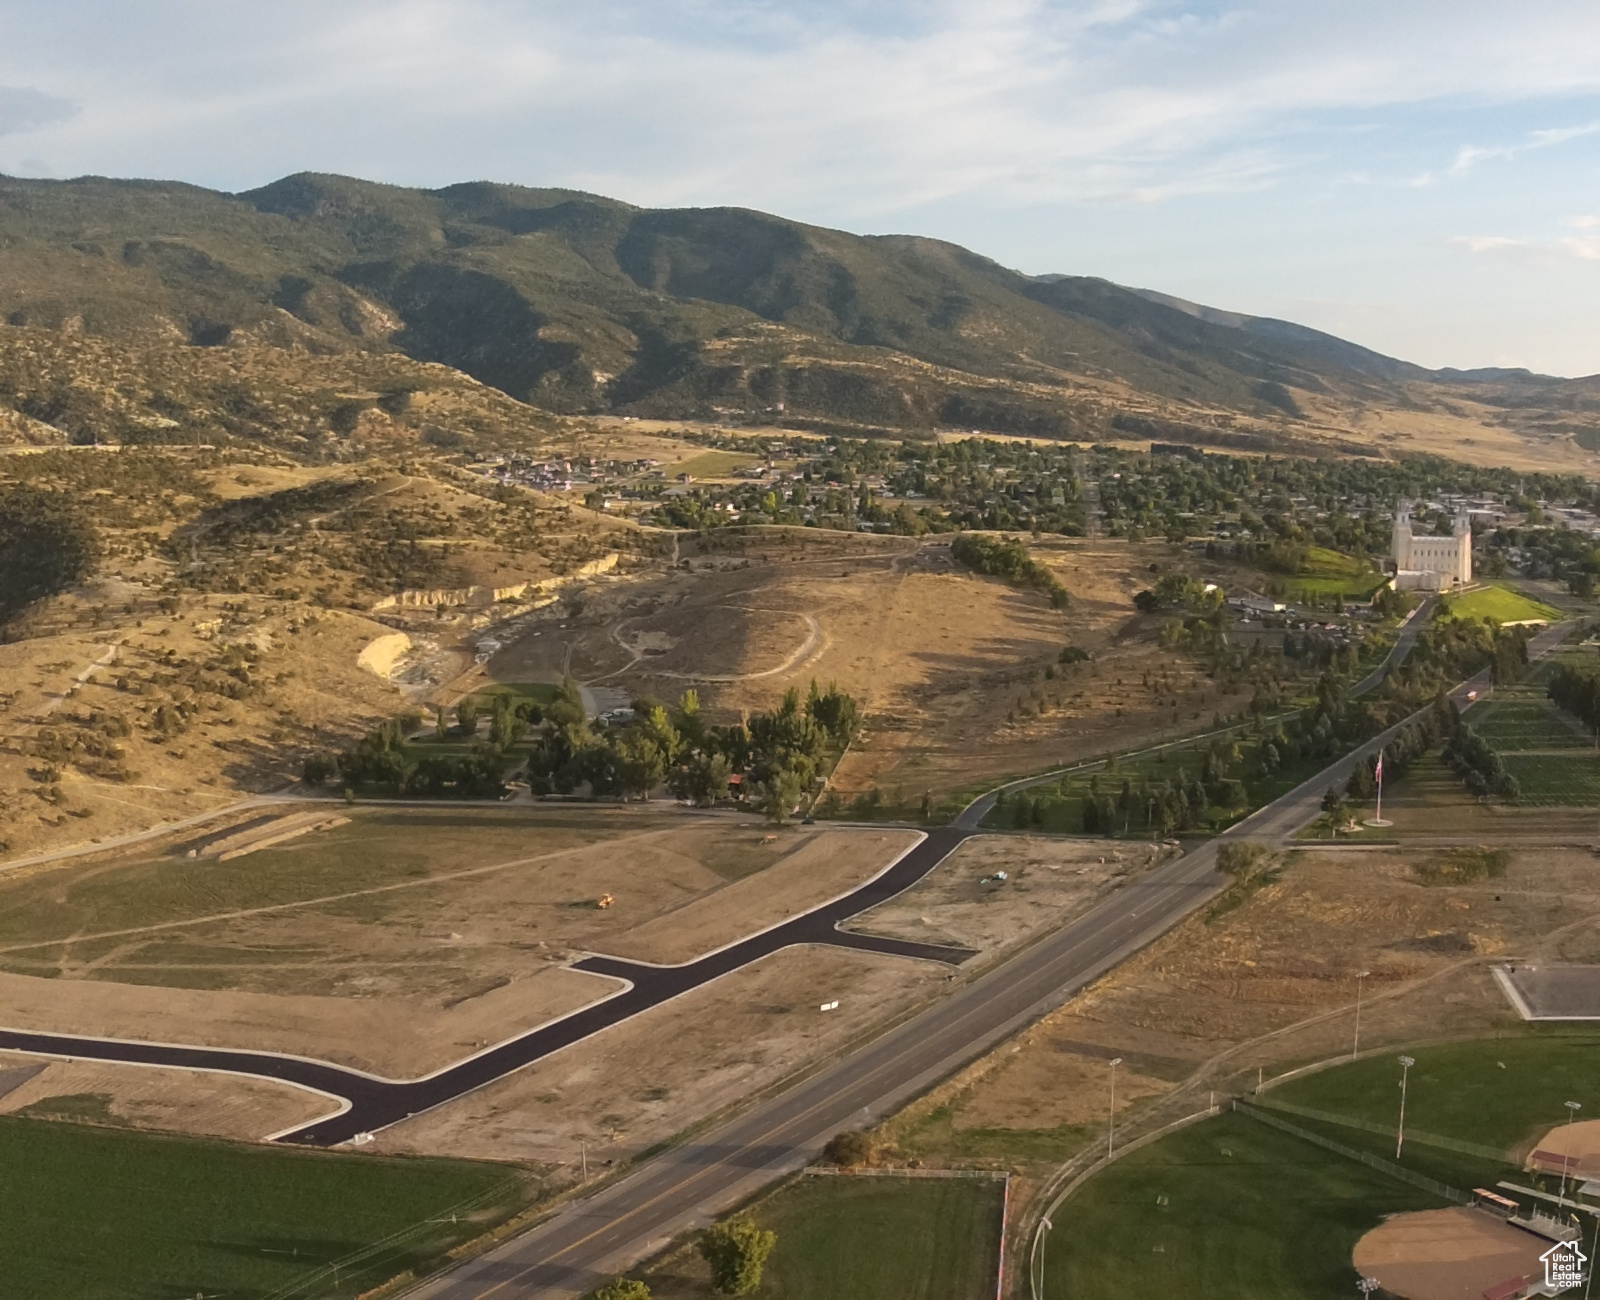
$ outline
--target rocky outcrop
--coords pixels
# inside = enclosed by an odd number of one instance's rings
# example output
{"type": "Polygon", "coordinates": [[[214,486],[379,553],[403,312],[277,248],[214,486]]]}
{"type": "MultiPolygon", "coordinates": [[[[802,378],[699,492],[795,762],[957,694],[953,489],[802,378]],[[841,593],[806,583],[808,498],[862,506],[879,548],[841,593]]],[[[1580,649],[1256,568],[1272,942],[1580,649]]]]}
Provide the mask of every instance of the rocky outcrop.
{"type": "Polygon", "coordinates": [[[397,608],[436,608],[440,606],[453,607],[486,608],[498,602],[533,598],[559,589],[575,581],[614,570],[620,559],[619,553],[613,552],[576,568],[571,574],[502,587],[475,586],[447,589],[411,589],[383,598],[371,607],[371,612],[397,608]]]}

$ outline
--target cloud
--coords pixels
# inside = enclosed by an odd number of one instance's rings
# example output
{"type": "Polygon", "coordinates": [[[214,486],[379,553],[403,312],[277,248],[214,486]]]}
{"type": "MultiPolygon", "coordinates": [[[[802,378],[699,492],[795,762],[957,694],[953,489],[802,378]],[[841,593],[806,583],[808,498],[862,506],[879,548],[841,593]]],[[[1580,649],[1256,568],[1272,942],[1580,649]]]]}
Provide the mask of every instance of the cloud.
{"type": "Polygon", "coordinates": [[[1577,126],[1543,129],[1529,132],[1521,144],[1486,147],[1462,146],[1450,168],[1451,173],[1458,175],[1468,172],[1479,163],[1494,159],[1510,160],[1528,151],[1552,147],[1600,132],[1600,120],[1577,126]]]}
{"type": "Polygon", "coordinates": [[[1559,260],[1600,261],[1600,235],[1592,235],[1543,240],[1498,236],[1455,236],[1449,241],[1475,254],[1516,254],[1548,261],[1559,260]]]}
{"type": "Polygon", "coordinates": [[[0,135],[22,134],[71,119],[79,110],[77,105],[66,99],[45,93],[34,88],[0,85],[0,135]]]}

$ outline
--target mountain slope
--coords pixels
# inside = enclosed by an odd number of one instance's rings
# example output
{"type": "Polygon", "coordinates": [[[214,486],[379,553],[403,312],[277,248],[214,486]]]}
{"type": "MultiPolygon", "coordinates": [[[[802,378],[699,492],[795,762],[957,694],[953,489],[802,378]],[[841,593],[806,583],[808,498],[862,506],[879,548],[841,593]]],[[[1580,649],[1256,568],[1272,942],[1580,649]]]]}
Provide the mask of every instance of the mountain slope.
{"type": "Polygon", "coordinates": [[[1287,448],[1373,434],[1377,411],[1557,440],[1600,423],[1595,384],[1502,372],[1431,372],[1292,323],[1236,315],[1088,277],[1027,277],[956,245],[910,236],[862,237],[740,209],[649,210],[581,192],[471,183],[427,191],[303,173],[236,196],[175,183],[89,179],[60,182],[0,179],[0,315],[6,322],[148,345],[392,352],[454,368],[519,400],[559,412],[617,411],[672,416],[783,412],[784,418],[911,430],[972,426],[1040,436],[1103,437],[1122,432],[1287,448]]]}

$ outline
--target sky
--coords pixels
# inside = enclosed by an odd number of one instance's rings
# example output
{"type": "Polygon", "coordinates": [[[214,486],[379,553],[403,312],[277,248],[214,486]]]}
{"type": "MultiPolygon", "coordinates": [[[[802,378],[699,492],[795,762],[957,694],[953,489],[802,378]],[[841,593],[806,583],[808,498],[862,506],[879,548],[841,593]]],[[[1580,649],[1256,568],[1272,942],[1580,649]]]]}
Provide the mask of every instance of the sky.
{"type": "Polygon", "coordinates": [[[306,169],[424,187],[477,179],[591,190],[646,206],[738,205],[862,233],[913,233],[953,240],[1025,272],[1095,275],[1243,312],[1287,318],[1428,366],[1521,366],[1565,376],[1600,373],[1600,5],[1593,0],[1202,0],[584,0],[263,0],[7,0],[0,8],[0,173],[60,179],[85,174],[176,179],[236,192],[306,169]]]}

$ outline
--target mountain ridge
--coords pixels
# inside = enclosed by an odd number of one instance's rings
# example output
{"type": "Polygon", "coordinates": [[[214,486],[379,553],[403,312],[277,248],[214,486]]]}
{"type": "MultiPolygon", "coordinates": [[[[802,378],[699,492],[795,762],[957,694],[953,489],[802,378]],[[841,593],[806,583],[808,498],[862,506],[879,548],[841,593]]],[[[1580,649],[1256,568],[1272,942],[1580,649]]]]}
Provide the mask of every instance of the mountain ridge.
{"type": "Polygon", "coordinates": [[[1506,370],[1429,370],[1293,322],[1243,315],[1086,275],[1027,276],[964,246],[917,235],[855,235],[738,207],[650,209],[582,191],[470,181],[430,190],[300,172],[235,195],[178,182],[85,177],[62,182],[0,178],[0,318],[12,326],[71,329],[127,342],[397,351],[416,361],[448,365],[523,402],[562,414],[616,413],[681,418],[769,416],[911,432],[973,426],[1029,436],[1095,438],[1154,421],[1180,440],[1278,440],[1286,450],[1356,432],[1379,410],[1565,439],[1600,423],[1600,378],[1571,380],[1506,370]]]}

